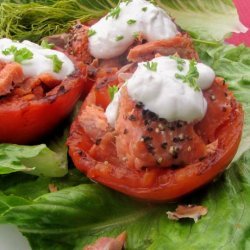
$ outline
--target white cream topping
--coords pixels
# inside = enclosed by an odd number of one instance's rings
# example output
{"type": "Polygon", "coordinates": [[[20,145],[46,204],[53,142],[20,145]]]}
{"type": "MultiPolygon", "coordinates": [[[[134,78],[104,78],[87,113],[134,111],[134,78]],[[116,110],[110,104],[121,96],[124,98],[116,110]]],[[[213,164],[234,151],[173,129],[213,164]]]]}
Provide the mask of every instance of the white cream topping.
{"type": "Polygon", "coordinates": [[[110,103],[106,109],[105,114],[109,123],[112,127],[115,127],[115,122],[118,116],[119,108],[120,99],[121,95],[121,92],[122,86],[119,91],[115,94],[113,99],[111,103],[110,103]]]}
{"type": "Polygon", "coordinates": [[[20,65],[22,66],[23,72],[26,77],[30,77],[39,75],[45,73],[49,73],[54,77],[59,80],[63,80],[67,76],[74,72],[75,68],[73,63],[66,55],[61,52],[55,50],[42,48],[42,47],[36,44],[29,41],[24,41],[20,43],[16,42],[6,38],[2,38],[4,39],[0,39],[0,61],[9,62],[14,62],[14,54],[4,55],[2,51],[8,50],[12,45],[18,49],[26,48],[33,54],[32,59],[22,61],[20,65]],[[54,72],[53,67],[53,60],[46,56],[53,56],[55,54],[62,63],[62,65],[59,72],[54,72]]]}
{"type": "MultiPolygon", "coordinates": [[[[145,62],[138,64],[138,68],[132,76],[126,83],[127,90],[131,98],[137,102],[141,102],[144,104],[144,108],[156,113],[161,118],[163,118],[170,122],[179,120],[189,122],[197,122],[203,119],[206,113],[207,107],[207,103],[203,95],[202,91],[196,89],[177,77],[176,78],[176,73],[184,76],[188,74],[190,67],[190,61],[182,59],[182,70],[178,70],[178,64],[176,58],[163,56],[153,59],[149,64],[155,63],[157,66],[157,70],[153,71],[146,67],[147,63],[145,62]]],[[[215,72],[209,67],[201,63],[197,63],[196,67],[199,74],[198,78],[196,82],[198,87],[203,90],[209,88],[212,84],[215,78],[215,72]]],[[[120,89],[115,95],[113,100],[106,109],[106,116],[110,124],[114,126],[118,115],[119,109],[120,89]]]]}
{"type": "Polygon", "coordinates": [[[106,59],[112,58],[120,55],[126,51],[130,45],[134,42],[136,33],[141,33],[146,40],[151,41],[166,39],[174,37],[179,33],[176,26],[169,16],[160,8],[155,6],[146,0],[133,0],[130,2],[122,2],[118,5],[115,13],[118,13],[118,16],[109,16],[110,13],[101,19],[101,20],[91,27],[93,34],[89,38],[89,46],[90,52],[95,58],[106,59]]]}

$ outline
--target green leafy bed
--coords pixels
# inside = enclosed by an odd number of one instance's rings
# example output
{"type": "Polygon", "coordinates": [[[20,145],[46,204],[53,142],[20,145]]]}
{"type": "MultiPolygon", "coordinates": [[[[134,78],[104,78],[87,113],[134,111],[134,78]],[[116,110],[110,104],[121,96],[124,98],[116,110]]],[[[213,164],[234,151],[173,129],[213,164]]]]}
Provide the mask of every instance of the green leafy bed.
{"type": "MultiPolygon", "coordinates": [[[[27,237],[33,249],[82,249],[84,245],[92,242],[101,236],[116,236],[124,230],[128,233],[126,249],[150,250],[181,249],[250,249],[250,102],[250,49],[243,46],[235,47],[221,43],[220,40],[231,31],[243,31],[244,27],[239,22],[236,10],[230,0],[162,0],[157,3],[167,9],[176,20],[178,24],[192,35],[202,61],[212,66],[218,76],[224,77],[229,84],[235,95],[245,108],[245,124],[243,138],[238,152],[229,169],[218,179],[206,187],[176,203],[172,203],[157,205],[135,201],[118,193],[90,181],[67,162],[67,150],[64,144],[65,136],[51,138],[47,144],[50,149],[44,144],[30,147],[4,144],[0,145],[0,223],[12,223],[18,226],[19,230],[27,237]],[[208,214],[195,224],[191,221],[187,220],[176,222],[168,220],[166,211],[175,209],[178,204],[201,204],[208,207],[208,214]],[[48,192],[50,183],[57,187],[58,192],[48,192]]],[[[44,36],[65,31],[77,19],[86,20],[102,16],[117,1],[105,0],[98,1],[90,0],[82,0],[38,1],[34,3],[23,1],[1,1],[0,12],[1,17],[0,21],[1,35],[17,39],[28,39],[37,41],[44,36]]]]}

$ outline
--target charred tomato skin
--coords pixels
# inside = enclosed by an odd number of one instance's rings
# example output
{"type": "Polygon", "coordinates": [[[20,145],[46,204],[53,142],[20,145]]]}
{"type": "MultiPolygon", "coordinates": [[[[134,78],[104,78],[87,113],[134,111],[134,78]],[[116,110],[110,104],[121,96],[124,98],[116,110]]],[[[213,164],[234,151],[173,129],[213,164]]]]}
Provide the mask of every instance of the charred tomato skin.
{"type": "Polygon", "coordinates": [[[37,100],[26,100],[19,98],[9,101],[2,101],[0,105],[0,143],[7,143],[26,144],[35,142],[51,131],[70,113],[80,96],[83,90],[86,76],[85,75],[86,70],[82,65],[81,70],[77,70],[71,75],[66,78],[56,87],[47,93],[45,97],[37,100]]]}

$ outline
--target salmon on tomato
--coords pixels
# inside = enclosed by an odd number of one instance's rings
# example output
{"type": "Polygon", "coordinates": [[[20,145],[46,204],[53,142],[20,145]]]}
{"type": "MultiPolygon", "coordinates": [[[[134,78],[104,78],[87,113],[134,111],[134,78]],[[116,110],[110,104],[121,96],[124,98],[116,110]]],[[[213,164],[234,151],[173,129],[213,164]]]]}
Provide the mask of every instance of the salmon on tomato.
{"type": "Polygon", "coordinates": [[[80,98],[86,81],[86,65],[76,61],[71,56],[71,59],[64,54],[58,51],[49,49],[27,41],[21,43],[12,41],[6,38],[0,39],[2,56],[0,62],[0,142],[3,143],[12,143],[23,144],[36,142],[51,131],[70,113],[78,99],[80,98]]]}
{"type": "Polygon", "coordinates": [[[243,124],[243,113],[241,105],[237,103],[233,95],[229,90],[223,79],[217,77],[210,88],[203,91],[208,107],[205,117],[198,123],[189,123],[181,121],[170,122],[157,116],[154,112],[145,109],[144,105],[133,100],[129,95],[126,87],[122,88],[121,93],[118,116],[114,127],[110,126],[105,115],[105,111],[108,104],[111,100],[108,94],[109,87],[119,83],[118,74],[106,76],[110,79],[112,76],[112,84],[95,85],[86,99],[77,117],[71,126],[70,135],[68,139],[69,153],[76,167],[90,178],[121,192],[137,198],[154,201],[163,201],[176,199],[209,182],[225,169],[234,156],[240,141],[243,124]],[[116,75],[116,81],[113,80],[116,75]]]}

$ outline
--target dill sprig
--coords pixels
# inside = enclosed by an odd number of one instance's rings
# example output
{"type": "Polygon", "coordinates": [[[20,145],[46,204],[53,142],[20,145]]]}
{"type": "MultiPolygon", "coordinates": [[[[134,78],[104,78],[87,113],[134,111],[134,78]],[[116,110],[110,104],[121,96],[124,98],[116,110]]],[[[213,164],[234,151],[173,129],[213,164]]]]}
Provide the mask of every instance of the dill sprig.
{"type": "Polygon", "coordinates": [[[12,39],[21,41],[25,39],[35,42],[37,42],[42,38],[51,35],[62,33],[68,31],[75,23],[77,19],[83,22],[103,16],[115,5],[111,1],[107,0],[96,1],[95,3],[88,1],[74,0],[42,0],[34,2],[23,0],[19,0],[15,3],[6,0],[1,2],[0,9],[0,37],[7,37],[12,39]]]}
{"type": "Polygon", "coordinates": [[[177,79],[181,79],[184,83],[186,83],[192,88],[196,91],[200,91],[200,87],[198,86],[197,81],[199,77],[199,73],[196,64],[197,66],[197,62],[195,60],[191,60],[189,66],[189,70],[186,75],[182,75],[177,73],[175,76],[177,79]]]}

